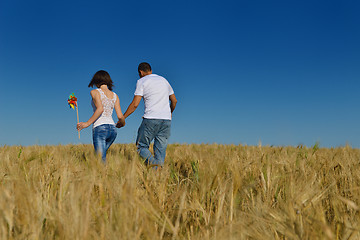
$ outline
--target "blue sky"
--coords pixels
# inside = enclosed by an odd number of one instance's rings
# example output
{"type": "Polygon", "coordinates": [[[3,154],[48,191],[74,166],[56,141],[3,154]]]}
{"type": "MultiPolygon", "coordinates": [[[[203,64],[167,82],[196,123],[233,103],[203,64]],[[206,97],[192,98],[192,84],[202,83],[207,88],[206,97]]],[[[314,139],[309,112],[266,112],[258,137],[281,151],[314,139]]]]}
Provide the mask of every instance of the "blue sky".
{"type": "MultiPolygon", "coordinates": [[[[75,128],[76,113],[67,106],[67,98],[73,91],[78,98],[80,121],[86,121],[92,114],[88,84],[94,73],[101,69],[109,72],[115,84],[115,92],[119,95],[123,112],[132,100],[137,78],[137,65],[143,61],[150,62],[155,73],[165,76],[173,87],[179,102],[173,116],[171,143],[207,143],[256,145],[261,141],[262,145],[313,145],[318,141],[322,147],[334,147],[349,144],[354,147],[360,147],[360,98],[359,94],[360,80],[360,4],[356,1],[263,1],[257,0],[237,1],[41,1],[5,0],[0,2],[0,72],[1,92],[0,145],[14,145],[91,143],[91,128],[83,130],[79,142],[75,128]]],[[[134,143],[143,111],[142,104],[139,109],[127,119],[126,127],[118,131],[117,143],[134,143]]]]}

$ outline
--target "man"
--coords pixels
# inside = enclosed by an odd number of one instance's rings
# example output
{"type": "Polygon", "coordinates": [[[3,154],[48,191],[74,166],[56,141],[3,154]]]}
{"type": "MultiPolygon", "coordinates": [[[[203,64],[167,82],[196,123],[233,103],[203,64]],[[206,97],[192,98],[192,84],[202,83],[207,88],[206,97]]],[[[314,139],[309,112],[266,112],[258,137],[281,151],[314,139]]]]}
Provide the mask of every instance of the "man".
{"type": "MultiPolygon", "coordinates": [[[[144,110],[143,120],[139,128],[136,143],[138,151],[141,157],[145,159],[146,164],[158,166],[162,166],[164,163],[168,141],[170,133],[172,113],[176,107],[177,101],[174,92],[172,88],[166,79],[156,74],[152,74],[152,70],[150,64],[144,62],[139,64],[138,71],[140,79],[137,82],[133,100],[124,114],[125,119],[134,112],[138,106],[142,98],[144,99],[145,111],[144,110]],[[152,140],[154,140],[154,157],[149,150],[149,147],[152,140]]],[[[121,126],[120,121],[117,125],[121,126]]]]}

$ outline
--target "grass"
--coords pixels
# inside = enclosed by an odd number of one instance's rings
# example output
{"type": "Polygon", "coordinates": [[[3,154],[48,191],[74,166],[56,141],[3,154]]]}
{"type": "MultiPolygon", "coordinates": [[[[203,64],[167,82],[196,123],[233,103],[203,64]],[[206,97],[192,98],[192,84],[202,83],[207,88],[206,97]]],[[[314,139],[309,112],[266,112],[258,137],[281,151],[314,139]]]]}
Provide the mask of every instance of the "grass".
{"type": "Polygon", "coordinates": [[[360,173],[360,150],[348,146],[334,149],[319,148],[318,143],[313,147],[279,147],[216,145],[169,145],[165,167],[159,171],[148,169],[143,165],[134,145],[114,144],[108,152],[108,163],[105,165],[95,156],[91,145],[42,146],[0,146],[0,239],[202,239],[360,239],[360,173]]]}

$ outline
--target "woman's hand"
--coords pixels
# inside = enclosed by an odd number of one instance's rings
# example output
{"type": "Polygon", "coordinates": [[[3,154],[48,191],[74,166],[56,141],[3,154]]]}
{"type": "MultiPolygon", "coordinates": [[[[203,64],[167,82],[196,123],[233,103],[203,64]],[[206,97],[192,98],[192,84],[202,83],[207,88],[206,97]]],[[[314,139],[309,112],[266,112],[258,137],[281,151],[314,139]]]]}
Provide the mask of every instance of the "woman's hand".
{"type": "Polygon", "coordinates": [[[89,125],[90,127],[90,124],[86,122],[81,122],[77,124],[77,130],[79,131],[83,129],[88,127],[89,125]]]}

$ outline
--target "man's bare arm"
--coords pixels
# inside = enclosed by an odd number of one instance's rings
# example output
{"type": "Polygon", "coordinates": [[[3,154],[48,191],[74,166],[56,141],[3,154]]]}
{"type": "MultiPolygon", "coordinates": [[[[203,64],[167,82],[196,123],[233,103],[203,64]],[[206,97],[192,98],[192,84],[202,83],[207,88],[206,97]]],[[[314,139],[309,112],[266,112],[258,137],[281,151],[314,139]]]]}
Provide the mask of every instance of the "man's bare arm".
{"type": "Polygon", "coordinates": [[[127,118],[129,116],[135,111],[139,104],[142,98],[142,96],[136,95],[135,95],[132,102],[131,103],[124,114],[124,117],[127,118]]]}
{"type": "Polygon", "coordinates": [[[171,113],[174,111],[177,103],[177,98],[176,100],[175,94],[173,94],[169,96],[170,101],[171,103],[170,102],[171,113]]]}

